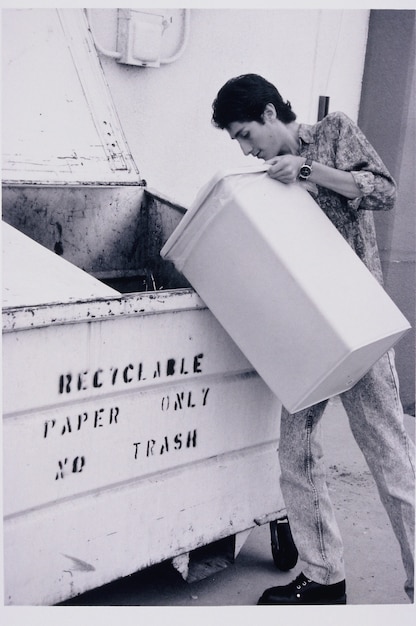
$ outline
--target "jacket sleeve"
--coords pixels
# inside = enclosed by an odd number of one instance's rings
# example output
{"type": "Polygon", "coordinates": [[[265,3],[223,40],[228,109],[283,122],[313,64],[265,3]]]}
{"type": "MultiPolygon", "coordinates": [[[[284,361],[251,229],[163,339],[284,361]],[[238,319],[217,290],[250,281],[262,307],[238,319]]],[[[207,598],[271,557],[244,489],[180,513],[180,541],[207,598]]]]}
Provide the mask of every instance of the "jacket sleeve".
{"type": "Polygon", "coordinates": [[[352,209],[381,210],[388,210],[393,208],[396,199],[397,191],[396,184],[377,152],[357,125],[343,113],[335,113],[333,120],[338,128],[338,138],[335,149],[335,168],[350,171],[363,196],[348,201],[348,205],[352,209]]]}

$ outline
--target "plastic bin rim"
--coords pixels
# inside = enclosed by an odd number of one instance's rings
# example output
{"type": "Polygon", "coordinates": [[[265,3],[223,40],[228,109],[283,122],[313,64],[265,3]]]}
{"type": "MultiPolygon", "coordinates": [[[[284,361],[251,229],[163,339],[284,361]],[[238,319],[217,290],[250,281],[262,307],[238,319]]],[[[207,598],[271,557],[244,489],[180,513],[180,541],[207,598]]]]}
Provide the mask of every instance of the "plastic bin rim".
{"type": "Polygon", "coordinates": [[[245,174],[265,173],[270,167],[270,165],[266,163],[247,166],[234,169],[220,170],[215,174],[201,190],[195,199],[190,208],[186,213],[175,230],[162,248],[160,253],[163,258],[165,258],[197,211],[201,207],[216,185],[223,179],[230,176],[245,174]]]}

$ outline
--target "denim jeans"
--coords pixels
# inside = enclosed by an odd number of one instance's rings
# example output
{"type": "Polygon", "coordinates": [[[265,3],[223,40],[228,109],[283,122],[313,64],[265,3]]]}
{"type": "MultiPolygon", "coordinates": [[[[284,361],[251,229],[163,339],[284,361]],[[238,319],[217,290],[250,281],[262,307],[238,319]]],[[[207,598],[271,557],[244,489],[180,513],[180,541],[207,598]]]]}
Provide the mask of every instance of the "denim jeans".
{"type": "MultiPolygon", "coordinates": [[[[353,388],[340,395],[353,434],[364,456],[377,485],[378,491],[400,545],[402,558],[407,578],[405,585],[406,592],[413,601],[414,569],[414,540],[415,448],[403,425],[403,412],[398,391],[398,381],[394,363],[394,351],[390,349],[353,388]]],[[[290,415],[284,408],[282,414],[279,453],[281,468],[281,487],[293,535],[300,557],[305,564],[303,571],[307,577],[321,584],[333,584],[345,578],[342,540],[328,492],[320,422],[327,400],[309,408],[290,415]]]]}

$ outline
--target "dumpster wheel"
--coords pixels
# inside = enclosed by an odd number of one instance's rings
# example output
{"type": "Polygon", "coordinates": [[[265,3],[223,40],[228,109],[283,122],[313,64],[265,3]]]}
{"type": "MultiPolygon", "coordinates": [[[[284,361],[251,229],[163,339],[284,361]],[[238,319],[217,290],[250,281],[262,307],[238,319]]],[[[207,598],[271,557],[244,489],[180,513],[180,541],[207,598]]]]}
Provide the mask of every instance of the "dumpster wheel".
{"type": "Polygon", "coordinates": [[[286,517],[270,522],[271,546],[273,559],[276,567],[283,571],[287,571],[291,569],[297,564],[298,558],[298,552],[292,536],[288,518],[286,517]]]}

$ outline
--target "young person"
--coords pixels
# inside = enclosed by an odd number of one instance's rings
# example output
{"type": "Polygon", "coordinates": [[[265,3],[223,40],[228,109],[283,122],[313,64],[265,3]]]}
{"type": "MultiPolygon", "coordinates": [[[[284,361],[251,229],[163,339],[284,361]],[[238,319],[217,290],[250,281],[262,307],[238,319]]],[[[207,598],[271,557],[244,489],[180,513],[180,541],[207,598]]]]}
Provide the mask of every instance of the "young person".
{"type": "MultiPolygon", "coordinates": [[[[212,120],[215,126],[228,131],[230,137],[238,142],[245,155],[252,155],[270,164],[268,175],[286,184],[297,182],[305,187],[380,283],[383,282],[372,211],[392,209],[396,196],[396,185],[379,156],[361,131],[345,114],[338,112],[328,114],[323,120],[313,125],[298,123],[289,101],[285,102],[274,85],[256,74],[247,74],[229,80],[220,90],[213,104],[212,120]]],[[[346,604],[346,590],[342,540],[327,488],[320,422],[327,400],[295,414],[282,410],[279,455],[281,470],[281,487],[295,543],[304,566],[301,574],[289,585],[266,589],[257,604],[346,604]]],[[[394,362],[394,351],[390,349],[354,387],[340,395],[353,434],[365,457],[377,485],[380,497],[400,545],[406,575],[405,590],[413,602],[414,560],[414,490],[415,486],[414,445],[405,431],[394,362]]]]}

